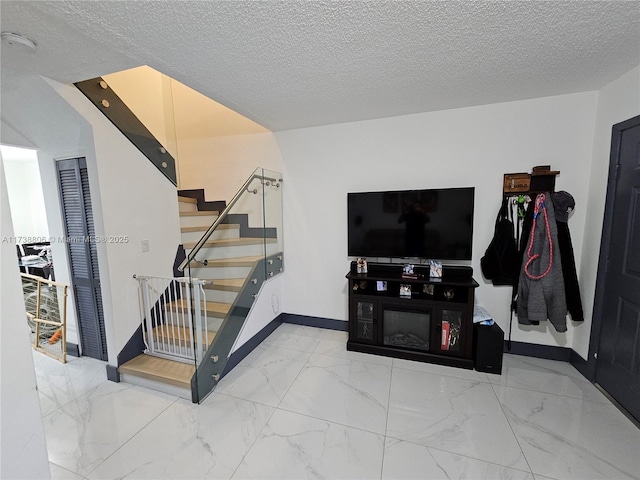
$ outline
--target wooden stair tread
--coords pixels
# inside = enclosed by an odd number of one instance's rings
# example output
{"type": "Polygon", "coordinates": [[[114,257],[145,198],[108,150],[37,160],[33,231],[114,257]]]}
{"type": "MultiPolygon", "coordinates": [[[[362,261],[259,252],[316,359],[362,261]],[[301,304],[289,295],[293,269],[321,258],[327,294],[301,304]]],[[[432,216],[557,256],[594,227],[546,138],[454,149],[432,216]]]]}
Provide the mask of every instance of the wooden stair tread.
{"type": "Polygon", "coordinates": [[[233,257],[221,259],[214,259],[208,260],[207,267],[199,266],[196,268],[209,268],[232,267],[252,267],[259,261],[265,257],[261,256],[245,256],[243,257],[233,257]]]}
{"type": "Polygon", "coordinates": [[[184,203],[198,204],[197,203],[197,199],[189,197],[178,196],[178,201],[184,203]]]}
{"type": "Polygon", "coordinates": [[[219,211],[188,211],[184,212],[179,212],[180,217],[191,216],[215,216],[219,215],[219,211]]]}
{"type": "MultiPolygon", "coordinates": [[[[198,232],[200,231],[205,232],[209,229],[210,225],[202,225],[204,226],[185,227],[181,227],[181,233],[198,232]]],[[[221,224],[215,230],[237,229],[241,228],[239,224],[221,224]]]]}
{"type": "Polygon", "coordinates": [[[246,280],[246,278],[234,278],[230,279],[218,279],[212,280],[212,283],[207,283],[205,288],[213,290],[220,290],[238,292],[240,291],[246,280]]]}
{"type": "MultiPolygon", "coordinates": [[[[224,318],[230,309],[232,304],[210,301],[206,301],[206,309],[207,313],[220,318],[224,318]]],[[[178,311],[186,310],[190,308],[189,302],[185,299],[179,299],[169,303],[168,302],[166,306],[171,309],[175,309],[178,311]]]]}
{"type": "Polygon", "coordinates": [[[143,354],[118,367],[119,373],[129,374],[148,379],[188,389],[191,389],[191,379],[195,371],[194,365],[170,360],[149,355],[143,354]]]}
{"type": "MultiPolygon", "coordinates": [[[[222,239],[207,241],[204,245],[204,247],[220,247],[233,246],[254,245],[258,245],[263,244],[266,240],[266,243],[276,243],[277,239],[273,238],[269,238],[265,239],[260,237],[256,238],[240,237],[242,238],[222,239]]],[[[188,242],[182,245],[186,249],[190,249],[194,247],[198,242],[188,242]]]]}

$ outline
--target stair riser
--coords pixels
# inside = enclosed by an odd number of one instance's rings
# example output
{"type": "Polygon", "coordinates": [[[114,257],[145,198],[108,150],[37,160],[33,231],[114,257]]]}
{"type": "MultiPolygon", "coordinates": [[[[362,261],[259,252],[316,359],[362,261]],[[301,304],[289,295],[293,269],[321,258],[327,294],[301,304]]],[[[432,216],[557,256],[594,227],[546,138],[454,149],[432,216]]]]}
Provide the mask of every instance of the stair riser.
{"type": "MultiPolygon", "coordinates": [[[[208,238],[211,240],[239,238],[239,228],[227,228],[223,229],[218,229],[208,238]]],[[[182,232],[181,235],[182,243],[194,242],[198,242],[207,231],[203,230],[202,231],[192,232],[182,232]]]]}
{"type": "MultiPolygon", "coordinates": [[[[208,311],[207,314],[208,318],[213,318],[215,317],[220,318],[224,318],[225,315],[223,313],[214,311],[208,311]]],[[[172,310],[173,309],[168,309],[167,317],[168,319],[172,311],[175,316],[177,314],[180,315],[183,313],[181,307],[180,309],[172,310]]]]}
{"type": "MultiPolygon", "coordinates": [[[[156,345],[162,345],[164,341],[168,344],[170,343],[177,346],[181,348],[185,348],[186,349],[191,348],[192,344],[190,338],[184,339],[173,339],[169,338],[165,339],[161,337],[156,339],[156,345]]],[[[211,341],[214,335],[213,336],[213,332],[209,336],[209,340],[211,341]]],[[[203,351],[206,351],[206,348],[203,347],[203,351]]]]}
{"type": "Polygon", "coordinates": [[[194,203],[178,201],[179,207],[179,212],[192,212],[197,211],[197,205],[194,203]]]}
{"type": "MultiPolygon", "coordinates": [[[[264,255],[264,245],[261,243],[258,244],[248,245],[229,245],[221,247],[203,247],[196,258],[219,259],[233,258],[238,257],[264,255]]],[[[267,255],[272,255],[277,253],[280,249],[276,243],[266,244],[267,251],[267,255]]],[[[187,256],[191,251],[187,250],[187,256]]]]}
{"type": "Polygon", "coordinates": [[[180,216],[180,223],[181,227],[193,227],[205,225],[210,225],[214,223],[217,218],[217,215],[206,215],[202,216],[180,216]]]}
{"type": "Polygon", "coordinates": [[[142,387],[176,396],[191,401],[192,401],[190,384],[185,383],[180,387],[165,383],[161,377],[157,377],[154,379],[145,378],[135,374],[136,373],[121,372],[120,377],[120,382],[140,386],[142,387]]]}
{"type": "MultiPolygon", "coordinates": [[[[210,340],[214,339],[213,338],[213,334],[215,332],[219,331],[219,329],[224,319],[223,318],[213,317],[209,313],[207,316],[207,326],[206,330],[213,332],[210,336],[210,340]]],[[[168,316],[166,319],[166,325],[170,327],[175,319],[168,316]]],[[[181,322],[178,326],[184,326],[181,322]]]]}
{"type": "Polygon", "coordinates": [[[227,303],[232,304],[235,300],[238,294],[237,292],[219,290],[211,289],[205,289],[205,293],[207,301],[211,301],[223,303],[227,303]]]}
{"type": "MultiPolygon", "coordinates": [[[[248,276],[252,269],[252,267],[203,267],[195,268],[192,265],[191,272],[192,278],[205,279],[217,279],[240,278],[248,276]]],[[[188,270],[185,268],[185,275],[188,275],[188,270]]]]}
{"type": "MultiPolygon", "coordinates": [[[[164,344],[163,343],[175,345],[179,348],[191,349],[192,345],[190,338],[184,339],[179,339],[163,338],[161,337],[156,339],[156,345],[160,346],[164,344]]],[[[216,331],[210,329],[208,336],[208,342],[203,345],[203,353],[207,349],[209,344],[213,341],[216,331]]],[[[205,339],[204,331],[203,334],[203,343],[205,339]]]]}

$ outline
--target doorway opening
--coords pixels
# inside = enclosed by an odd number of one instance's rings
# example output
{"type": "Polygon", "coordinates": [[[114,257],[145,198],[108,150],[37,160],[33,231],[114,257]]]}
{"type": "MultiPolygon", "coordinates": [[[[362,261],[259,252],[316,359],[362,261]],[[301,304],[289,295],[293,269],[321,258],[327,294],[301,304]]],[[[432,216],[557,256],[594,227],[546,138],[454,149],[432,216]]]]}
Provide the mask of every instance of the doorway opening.
{"type": "MultiPolygon", "coordinates": [[[[72,356],[89,356],[102,360],[107,360],[101,295],[97,278],[98,262],[94,244],[88,241],[95,232],[87,233],[78,239],[78,232],[72,229],[79,225],[86,229],[86,222],[93,224],[86,164],[77,167],[77,183],[66,183],[67,200],[63,199],[61,177],[75,179],[76,170],[72,173],[60,171],[61,162],[78,162],[85,159],[75,159],[56,162],[49,158],[39,158],[37,150],[1,145],[9,203],[14,229],[14,236],[2,240],[16,244],[17,263],[22,273],[33,276],[31,283],[35,284],[37,277],[69,286],[66,309],[66,341],[64,346],[56,345],[72,356]],[[89,323],[101,322],[103,328],[83,327],[83,319],[89,323]],[[77,202],[73,204],[73,198],[82,199],[81,219],[77,214],[77,202]],[[90,280],[81,274],[85,271],[92,272],[90,280]],[[87,314],[88,304],[94,311],[87,314]],[[65,201],[69,208],[65,217],[65,201]],[[74,239],[74,245],[70,246],[69,239],[74,239]],[[78,256],[86,253],[84,261],[78,256]]],[[[41,298],[39,313],[54,303],[59,309],[51,308],[52,313],[62,308],[62,301],[46,303],[48,298],[41,298]]],[[[25,318],[25,328],[30,326],[25,318]]],[[[52,290],[49,285],[45,290],[52,290]]],[[[37,295],[32,295],[37,302],[37,295]]]]}

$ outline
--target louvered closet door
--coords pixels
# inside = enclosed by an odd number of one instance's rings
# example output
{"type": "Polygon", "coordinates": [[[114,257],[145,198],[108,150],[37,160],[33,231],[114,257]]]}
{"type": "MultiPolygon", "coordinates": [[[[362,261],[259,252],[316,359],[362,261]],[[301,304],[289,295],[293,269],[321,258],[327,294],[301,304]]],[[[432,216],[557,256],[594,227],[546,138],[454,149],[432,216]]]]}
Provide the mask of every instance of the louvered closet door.
{"type": "Polygon", "coordinates": [[[101,360],[107,360],[106,340],[95,236],[95,232],[86,162],[84,158],[57,161],[57,167],[65,230],[66,242],[69,258],[80,340],[81,354],[101,360]]]}

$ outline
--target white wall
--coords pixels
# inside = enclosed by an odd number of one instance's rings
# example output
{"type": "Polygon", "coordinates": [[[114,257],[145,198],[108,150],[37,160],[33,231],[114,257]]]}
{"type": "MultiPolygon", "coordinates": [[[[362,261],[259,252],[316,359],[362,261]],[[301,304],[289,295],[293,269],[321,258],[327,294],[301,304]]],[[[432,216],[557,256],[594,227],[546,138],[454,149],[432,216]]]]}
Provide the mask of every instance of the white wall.
{"type": "Polygon", "coordinates": [[[249,175],[259,166],[279,170],[281,160],[273,137],[267,129],[177,81],[147,66],[143,66],[103,76],[106,82],[150,131],[168,150],[177,161],[178,183],[180,189],[196,189],[205,188],[206,200],[230,200],[249,175]]]}
{"type": "MultiPolygon", "coordinates": [[[[548,164],[562,173],[557,178],[556,189],[569,191],[576,199],[576,209],[569,222],[570,229],[575,232],[574,247],[577,260],[582,257],[582,237],[586,216],[597,94],[590,92],[344,124],[275,133],[284,160],[284,211],[286,268],[283,281],[283,312],[346,320],[348,304],[346,274],[348,270],[346,200],[347,192],[472,186],[476,187],[473,253],[474,276],[480,285],[476,292],[476,301],[490,311],[504,331],[508,331],[510,288],[495,287],[483,280],[479,262],[492,236],[495,217],[501,201],[503,174],[511,172],[529,172],[533,166],[548,164]]],[[[557,334],[547,321],[538,327],[519,327],[514,319],[513,341],[571,347],[574,330],[586,328],[582,325],[570,325],[567,334],[557,334]]]]}
{"type": "Polygon", "coordinates": [[[232,350],[232,353],[242,346],[282,312],[281,308],[282,296],[282,283],[281,285],[282,274],[266,281],[262,286],[257,299],[252,306],[244,326],[232,350]]]}
{"type": "Polygon", "coordinates": [[[171,93],[170,88],[165,88],[162,74],[147,66],[142,66],[137,68],[102,76],[109,86],[125,103],[159,142],[166,147],[173,157],[177,159],[177,149],[175,143],[175,129],[171,103],[171,93]]]}
{"type": "Polygon", "coordinates": [[[589,219],[585,224],[583,232],[584,243],[580,264],[580,273],[579,280],[582,288],[585,318],[585,327],[575,331],[574,350],[586,359],[589,345],[600,246],[609,170],[612,126],[640,114],[640,65],[609,84],[599,91],[593,147],[593,159],[591,167],[587,208],[589,219]]]}
{"type": "Polygon", "coordinates": [[[91,127],[92,139],[87,139],[77,149],[83,151],[87,160],[96,232],[108,239],[114,236],[128,238],[125,243],[114,242],[98,243],[98,253],[107,339],[109,363],[115,366],[117,355],[140,324],[137,281],[132,277],[135,273],[171,277],[174,258],[180,239],[178,210],[176,188],[74,87],[48,81],[52,88],[85,118],[91,127]],[[142,253],[141,240],[149,240],[150,251],[142,253]]]}
{"type": "MultiPolygon", "coordinates": [[[[0,380],[0,422],[2,429],[0,444],[0,478],[11,479],[50,479],[49,466],[39,401],[36,385],[34,366],[21,290],[15,247],[12,242],[0,242],[0,380]]],[[[0,156],[0,220],[1,228],[0,237],[10,237],[14,235],[1,156],[0,156]]]]}
{"type": "Polygon", "coordinates": [[[221,200],[229,201],[252,173],[259,167],[282,172],[283,162],[280,150],[273,133],[258,133],[256,134],[236,135],[224,137],[204,137],[197,139],[186,140],[179,136],[179,144],[182,152],[188,152],[180,158],[181,189],[192,189],[205,188],[205,198],[210,201],[221,200]],[[187,161],[184,157],[192,159],[187,161]]]}
{"type": "Polygon", "coordinates": [[[29,150],[19,149],[23,152],[30,152],[31,155],[21,154],[22,158],[12,157],[10,152],[15,152],[15,148],[3,147],[8,197],[13,221],[14,235],[18,237],[24,237],[33,239],[20,242],[27,243],[36,242],[38,238],[48,239],[49,235],[44,199],[42,193],[40,173],[37,161],[37,154],[35,150],[29,150]]]}

